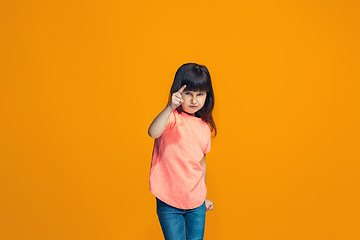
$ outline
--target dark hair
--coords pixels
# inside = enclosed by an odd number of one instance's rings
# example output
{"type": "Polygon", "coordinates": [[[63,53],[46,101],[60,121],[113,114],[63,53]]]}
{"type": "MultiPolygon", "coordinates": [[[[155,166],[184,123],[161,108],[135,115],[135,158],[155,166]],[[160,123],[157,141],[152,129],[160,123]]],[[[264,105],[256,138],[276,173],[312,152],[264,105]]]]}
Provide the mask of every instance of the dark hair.
{"type": "MultiPolygon", "coordinates": [[[[186,85],[185,92],[186,90],[193,91],[206,91],[207,93],[206,99],[204,105],[200,110],[195,113],[195,116],[201,118],[210,125],[211,131],[214,131],[216,137],[217,130],[212,114],[214,106],[214,94],[211,81],[210,73],[205,65],[201,65],[194,63],[186,63],[181,66],[177,71],[175,75],[174,81],[171,88],[169,97],[168,104],[171,102],[172,94],[176,92],[184,85],[186,85]]],[[[183,110],[181,104],[177,109],[180,114],[183,110]]]]}

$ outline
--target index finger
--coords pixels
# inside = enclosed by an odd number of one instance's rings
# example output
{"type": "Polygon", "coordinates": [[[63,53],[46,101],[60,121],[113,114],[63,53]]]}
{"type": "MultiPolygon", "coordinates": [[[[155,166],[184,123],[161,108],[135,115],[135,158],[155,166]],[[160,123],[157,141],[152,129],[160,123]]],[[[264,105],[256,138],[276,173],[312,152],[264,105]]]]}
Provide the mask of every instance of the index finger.
{"type": "Polygon", "coordinates": [[[176,92],[181,93],[182,93],[186,87],[186,85],[184,85],[176,92]]]}

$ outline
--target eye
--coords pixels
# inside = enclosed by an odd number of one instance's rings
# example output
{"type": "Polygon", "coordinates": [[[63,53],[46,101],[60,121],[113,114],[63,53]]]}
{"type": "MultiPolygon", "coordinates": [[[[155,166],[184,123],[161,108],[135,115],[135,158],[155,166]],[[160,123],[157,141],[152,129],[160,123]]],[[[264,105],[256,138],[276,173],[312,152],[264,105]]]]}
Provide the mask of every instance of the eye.
{"type": "Polygon", "coordinates": [[[190,92],[186,92],[185,95],[191,95],[191,93],[190,92]]]}
{"type": "Polygon", "coordinates": [[[205,95],[203,93],[199,93],[198,96],[200,96],[205,95]]]}

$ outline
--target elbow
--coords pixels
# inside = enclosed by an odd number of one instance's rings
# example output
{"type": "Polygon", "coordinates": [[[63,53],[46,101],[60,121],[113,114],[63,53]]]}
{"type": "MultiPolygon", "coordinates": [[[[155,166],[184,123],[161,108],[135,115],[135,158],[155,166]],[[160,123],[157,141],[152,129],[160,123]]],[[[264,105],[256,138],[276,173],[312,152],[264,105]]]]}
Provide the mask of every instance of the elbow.
{"type": "Polygon", "coordinates": [[[150,129],[149,127],[148,134],[150,137],[155,139],[159,137],[161,135],[154,134],[150,129]]]}
{"type": "Polygon", "coordinates": [[[150,128],[148,131],[148,135],[152,138],[154,138],[154,136],[150,130],[150,128]]]}
{"type": "Polygon", "coordinates": [[[204,154],[203,158],[201,160],[201,164],[204,166],[206,166],[206,164],[205,160],[206,154],[204,154]]]}

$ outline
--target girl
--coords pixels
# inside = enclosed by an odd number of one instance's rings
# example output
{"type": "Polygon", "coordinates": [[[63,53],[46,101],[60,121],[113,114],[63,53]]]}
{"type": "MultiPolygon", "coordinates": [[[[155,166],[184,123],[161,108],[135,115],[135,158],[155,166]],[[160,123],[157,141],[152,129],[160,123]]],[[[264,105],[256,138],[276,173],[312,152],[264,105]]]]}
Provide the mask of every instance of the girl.
{"type": "Polygon", "coordinates": [[[205,212],[213,209],[213,202],[207,199],[205,154],[210,151],[211,139],[211,132],[217,133],[215,123],[212,116],[212,112],[214,105],[214,95],[210,75],[206,66],[193,63],[188,63],[181,66],[177,71],[170,92],[168,103],[165,109],[158,114],[149,127],[148,134],[155,139],[149,179],[151,193],[155,195],[157,212],[158,217],[164,236],[166,240],[203,239],[205,224],[205,212]]]}

